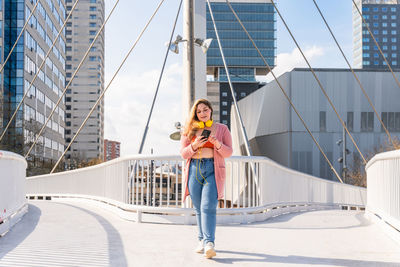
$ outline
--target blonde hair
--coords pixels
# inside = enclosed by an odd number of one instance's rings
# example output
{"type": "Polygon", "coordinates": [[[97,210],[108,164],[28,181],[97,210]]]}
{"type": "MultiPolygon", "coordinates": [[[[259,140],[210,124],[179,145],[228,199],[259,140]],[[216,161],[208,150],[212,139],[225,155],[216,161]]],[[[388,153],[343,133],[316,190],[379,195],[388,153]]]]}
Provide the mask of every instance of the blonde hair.
{"type": "Polygon", "coordinates": [[[195,132],[200,128],[198,128],[196,123],[194,122],[198,122],[200,121],[197,116],[197,108],[199,104],[204,104],[210,108],[211,112],[210,120],[211,118],[212,120],[213,109],[211,104],[208,100],[204,99],[198,99],[193,105],[191,109],[190,114],[186,122],[185,127],[183,133],[183,135],[187,136],[190,140],[195,134],[195,132]]]}

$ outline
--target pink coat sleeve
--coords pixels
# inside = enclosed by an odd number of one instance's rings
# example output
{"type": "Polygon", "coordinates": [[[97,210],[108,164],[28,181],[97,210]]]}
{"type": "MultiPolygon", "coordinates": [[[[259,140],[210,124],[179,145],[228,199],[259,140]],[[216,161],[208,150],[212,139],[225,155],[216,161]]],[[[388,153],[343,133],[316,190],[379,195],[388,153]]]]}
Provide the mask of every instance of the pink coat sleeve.
{"type": "Polygon", "coordinates": [[[181,147],[180,152],[183,159],[188,159],[192,157],[196,152],[193,149],[191,145],[191,143],[187,136],[183,135],[181,135],[181,147]]]}
{"type": "Polygon", "coordinates": [[[231,156],[233,152],[232,145],[232,138],[229,129],[226,127],[228,126],[223,125],[222,131],[223,131],[221,143],[222,144],[220,149],[216,149],[217,152],[224,158],[230,157],[231,156]]]}

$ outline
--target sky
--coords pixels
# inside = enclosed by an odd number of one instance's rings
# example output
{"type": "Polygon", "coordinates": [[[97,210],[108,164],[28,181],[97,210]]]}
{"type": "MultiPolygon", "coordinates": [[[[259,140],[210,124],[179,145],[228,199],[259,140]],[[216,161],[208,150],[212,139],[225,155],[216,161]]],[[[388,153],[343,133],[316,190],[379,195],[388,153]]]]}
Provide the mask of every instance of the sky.
{"type": "MultiPolygon", "coordinates": [[[[110,85],[105,96],[105,138],[121,142],[121,156],[137,155],[155,92],[166,50],[165,44],[169,39],[180,0],[166,0],[139,41],[115,78],[110,85]]],[[[314,5],[313,0],[278,0],[278,8],[300,46],[313,68],[322,67],[348,67],[314,5]]],[[[142,154],[149,154],[152,148],[154,154],[171,155],[179,154],[179,142],[170,140],[169,135],[175,131],[174,123],[178,121],[182,122],[182,113],[181,109],[183,84],[182,79],[182,54],[170,53],[154,108],[144,148],[142,154]]],[[[108,86],[117,69],[154,11],[158,4],[159,0],[151,0],[143,1],[135,0],[125,1],[121,0],[106,26],[105,47],[105,87],[108,86]]],[[[352,11],[351,0],[316,0],[321,10],[350,62],[352,62],[352,11]]],[[[276,66],[274,71],[277,76],[294,68],[307,66],[278,15],[277,16],[277,51],[276,66]]],[[[183,36],[182,16],[182,7],[175,33],[183,36]]],[[[105,0],[107,17],[116,0],[105,0]]],[[[272,78],[268,77],[257,77],[262,81],[267,81],[272,78]]]]}

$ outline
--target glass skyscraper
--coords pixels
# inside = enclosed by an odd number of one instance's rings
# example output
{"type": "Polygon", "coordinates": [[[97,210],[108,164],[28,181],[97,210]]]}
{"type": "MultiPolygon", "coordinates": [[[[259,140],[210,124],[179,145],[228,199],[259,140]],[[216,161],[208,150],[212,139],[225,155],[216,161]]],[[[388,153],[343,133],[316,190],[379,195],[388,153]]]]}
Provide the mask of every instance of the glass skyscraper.
{"type": "MultiPolygon", "coordinates": [[[[65,34],[62,32],[41,70],[39,68],[53,42],[65,19],[65,3],[61,0],[48,0],[39,2],[36,10],[30,19],[25,31],[14,50],[4,68],[0,81],[1,91],[1,133],[4,130],[11,116],[15,111],[25,92],[29,89],[27,97],[1,143],[1,148],[21,154],[25,154],[34,140],[35,136],[41,128],[61,95],[65,85],[65,34]],[[29,87],[37,71],[39,73],[31,88],[29,87]]],[[[0,1],[0,39],[4,38],[0,44],[0,62],[3,64],[32,10],[37,0],[10,0],[0,1]]],[[[64,126],[65,105],[63,100],[53,115],[39,141],[28,160],[38,160],[42,162],[56,160],[64,149],[64,126]]]]}
{"type": "MultiPolygon", "coordinates": [[[[399,68],[400,64],[399,58],[400,44],[400,38],[398,38],[400,21],[400,6],[398,0],[357,0],[356,3],[361,11],[364,18],[369,25],[369,27],[377,41],[392,68],[399,68]]],[[[366,69],[387,69],[386,62],[385,62],[367,28],[363,23],[361,18],[356,8],[353,5],[353,47],[354,63],[355,67],[366,69]]]]}
{"type": "MultiPolygon", "coordinates": [[[[261,58],[227,4],[224,0],[211,0],[211,7],[214,17],[231,78],[233,86],[237,101],[263,86],[256,79],[256,75],[266,75],[269,71],[261,58]]],[[[274,8],[270,0],[231,0],[230,3],[272,69],[275,65],[276,49],[276,17],[274,8]]],[[[227,76],[224,67],[208,5],[206,11],[206,32],[207,38],[212,38],[213,40],[207,54],[207,73],[208,77],[207,88],[207,97],[213,106],[214,111],[213,115],[214,119],[230,126],[230,111],[233,100],[230,89],[227,82],[227,76]]]]}
{"type": "MultiPolygon", "coordinates": [[[[211,5],[226,60],[230,73],[232,81],[239,81],[244,82],[255,81],[255,75],[262,75],[267,73],[267,68],[241,26],[236,19],[229,7],[225,1],[211,1],[211,5]]],[[[268,1],[230,1],[233,8],[236,12],[268,63],[272,68],[275,64],[276,46],[276,19],[273,5],[268,1]]],[[[223,81],[227,81],[225,70],[223,67],[223,63],[209,10],[207,5],[207,38],[214,38],[207,53],[207,74],[214,76],[214,80],[223,81]]]]}

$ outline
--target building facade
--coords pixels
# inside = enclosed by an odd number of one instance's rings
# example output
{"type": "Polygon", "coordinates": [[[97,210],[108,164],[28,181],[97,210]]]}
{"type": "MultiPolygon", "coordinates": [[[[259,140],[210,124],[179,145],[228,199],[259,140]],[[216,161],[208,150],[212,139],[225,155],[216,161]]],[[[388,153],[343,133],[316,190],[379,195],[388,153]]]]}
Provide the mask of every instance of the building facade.
{"type": "Polygon", "coordinates": [[[108,140],[106,138],[104,141],[104,161],[108,161],[120,157],[120,142],[108,140]]]}
{"type": "MultiPolygon", "coordinates": [[[[213,12],[224,53],[237,100],[242,98],[258,89],[261,85],[256,80],[256,75],[267,75],[268,69],[261,58],[225,1],[217,0],[212,0],[210,4],[213,12]]],[[[270,0],[235,0],[230,2],[233,8],[256,43],[261,52],[272,69],[275,65],[276,47],[276,20],[274,8],[270,0]]],[[[223,123],[230,126],[231,105],[233,101],[217,40],[213,24],[208,7],[207,8],[207,38],[212,38],[213,40],[207,52],[207,73],[208,77],[207,88],[208,93],[207,97],[212,103],[214,111],[214,118],[223,123]]]]}
{"type": "MultiPolygon", "coordinates": [[[[357,0],[356,2],[365,20],[368,24],[375,38],[392,68],[399,68],[400,64],[400,38],[398,38],[400,22],[400,3],[396,0],[357,0]]],[[[387,69],[386,63],[379,51],[367,28],[363,23],[360,15],[355,7],[353,5],[353,51],[354,65],[356,68],[371,69],[387,69]]]]}
{"type": "MultiPolygon", "coordinates": [[[[100,34],[68,90],[66,96],[66,142],[69,143],[79,128],[104,89],[104,29],[100,34]]],[[[77,5],[71,20],[67,23],[66,34],[66,54],[67,58],[66,69],[66,82],[68,83],[77,67],[99,30],[104,21],[105,9],[104,0],[80,0],[77,5]]],[[[67,154],[67,158],[72,158],[88,161],[95,158],[104,159],[104,100],[103,98],[90,117],[85,126],[75,140],[67,154]]],[[[67,11],[71,9],[76,0],[66,0],[67,11]]]]}
{"type": "MultiPolygon", "coordinates": [[[[65,19],[65,5],[63,0],[47,0],[39,2],[36,10],[30,19],[25,31],[6,64],[1,75],[2,94],[1,92],[2,120],[1,128],[3,132],[10,118],[15,111],[17,106],[23,98],[24,92],[28,91],[28,94],[5,136],[1,143],[2,147],[7,150],[14,151],[20,154],[25,154],[34,140],[35,135],[40,130],[61,96],[65,83],[65,39],[64,32],[61,33],[44,64],[41,70],[39,68],[63,24],[65,19]],[[37,78],[33,80],[37,72],[37,78]]],[[[9,1],[0,1],[1,10],[5,11],[1,14],[2,23],[0,29],[2,40],[0,44],[1,58],[1,64],[5,60],[37,1],[17,0],[9,1]]],[[[41,160],[57,160],[64,150],[65,108],[64,100],[62,99],[34,149],[28,159],[37,158],[41,160]]]]}
{"type": "MultiPolygon", "coordinates": [[[[4,54],[3,52],[4,46],[4,1],[0,1],[0,62],[3,63],[4,59],[4,54]]],[[[0,129],[3,129],[3,112],[4,100],[3,77],[3,72],[0,72],[0,129]]]]}
{"type": "MultiPolygon", "coordinates": [[[[274,80],[239,102],[239,106],[254,155],[265,156],[285,166],[326,179],[336,179],[328,164],[279,88],[274,80]]],[[[342,157],[343,143],[337,142],[343,138],[343,127],[318,85],[309,69],[295,69],[282,75],[278,78],[280,82],[309,128],[338,173],[342,173],[342,164],[337,160],[342,157]]],[[[346,122],[349,130],[364,156],[381,146],[388,144],[388,137],[350,70],[346,69],[315,69],[316,73],[342,119],[346,122]]],[[[400,106],[397,101],[400,97],[400,92],[396,83],[389,71],[369,70],[356,70],[357,75],[393,139],[400,138],[400,106]]],[[[232,131],[235,155],[240,155],[244,150],[236,116],[232,123],[232,131]]],[[[346,148],[351,152],[347,156],[347,166],[351,168],[361,161],[361,157],[347,134],[346,148]]],[[[400,72],[396,72],[396,77],[400,78],[400,72]]]]}

